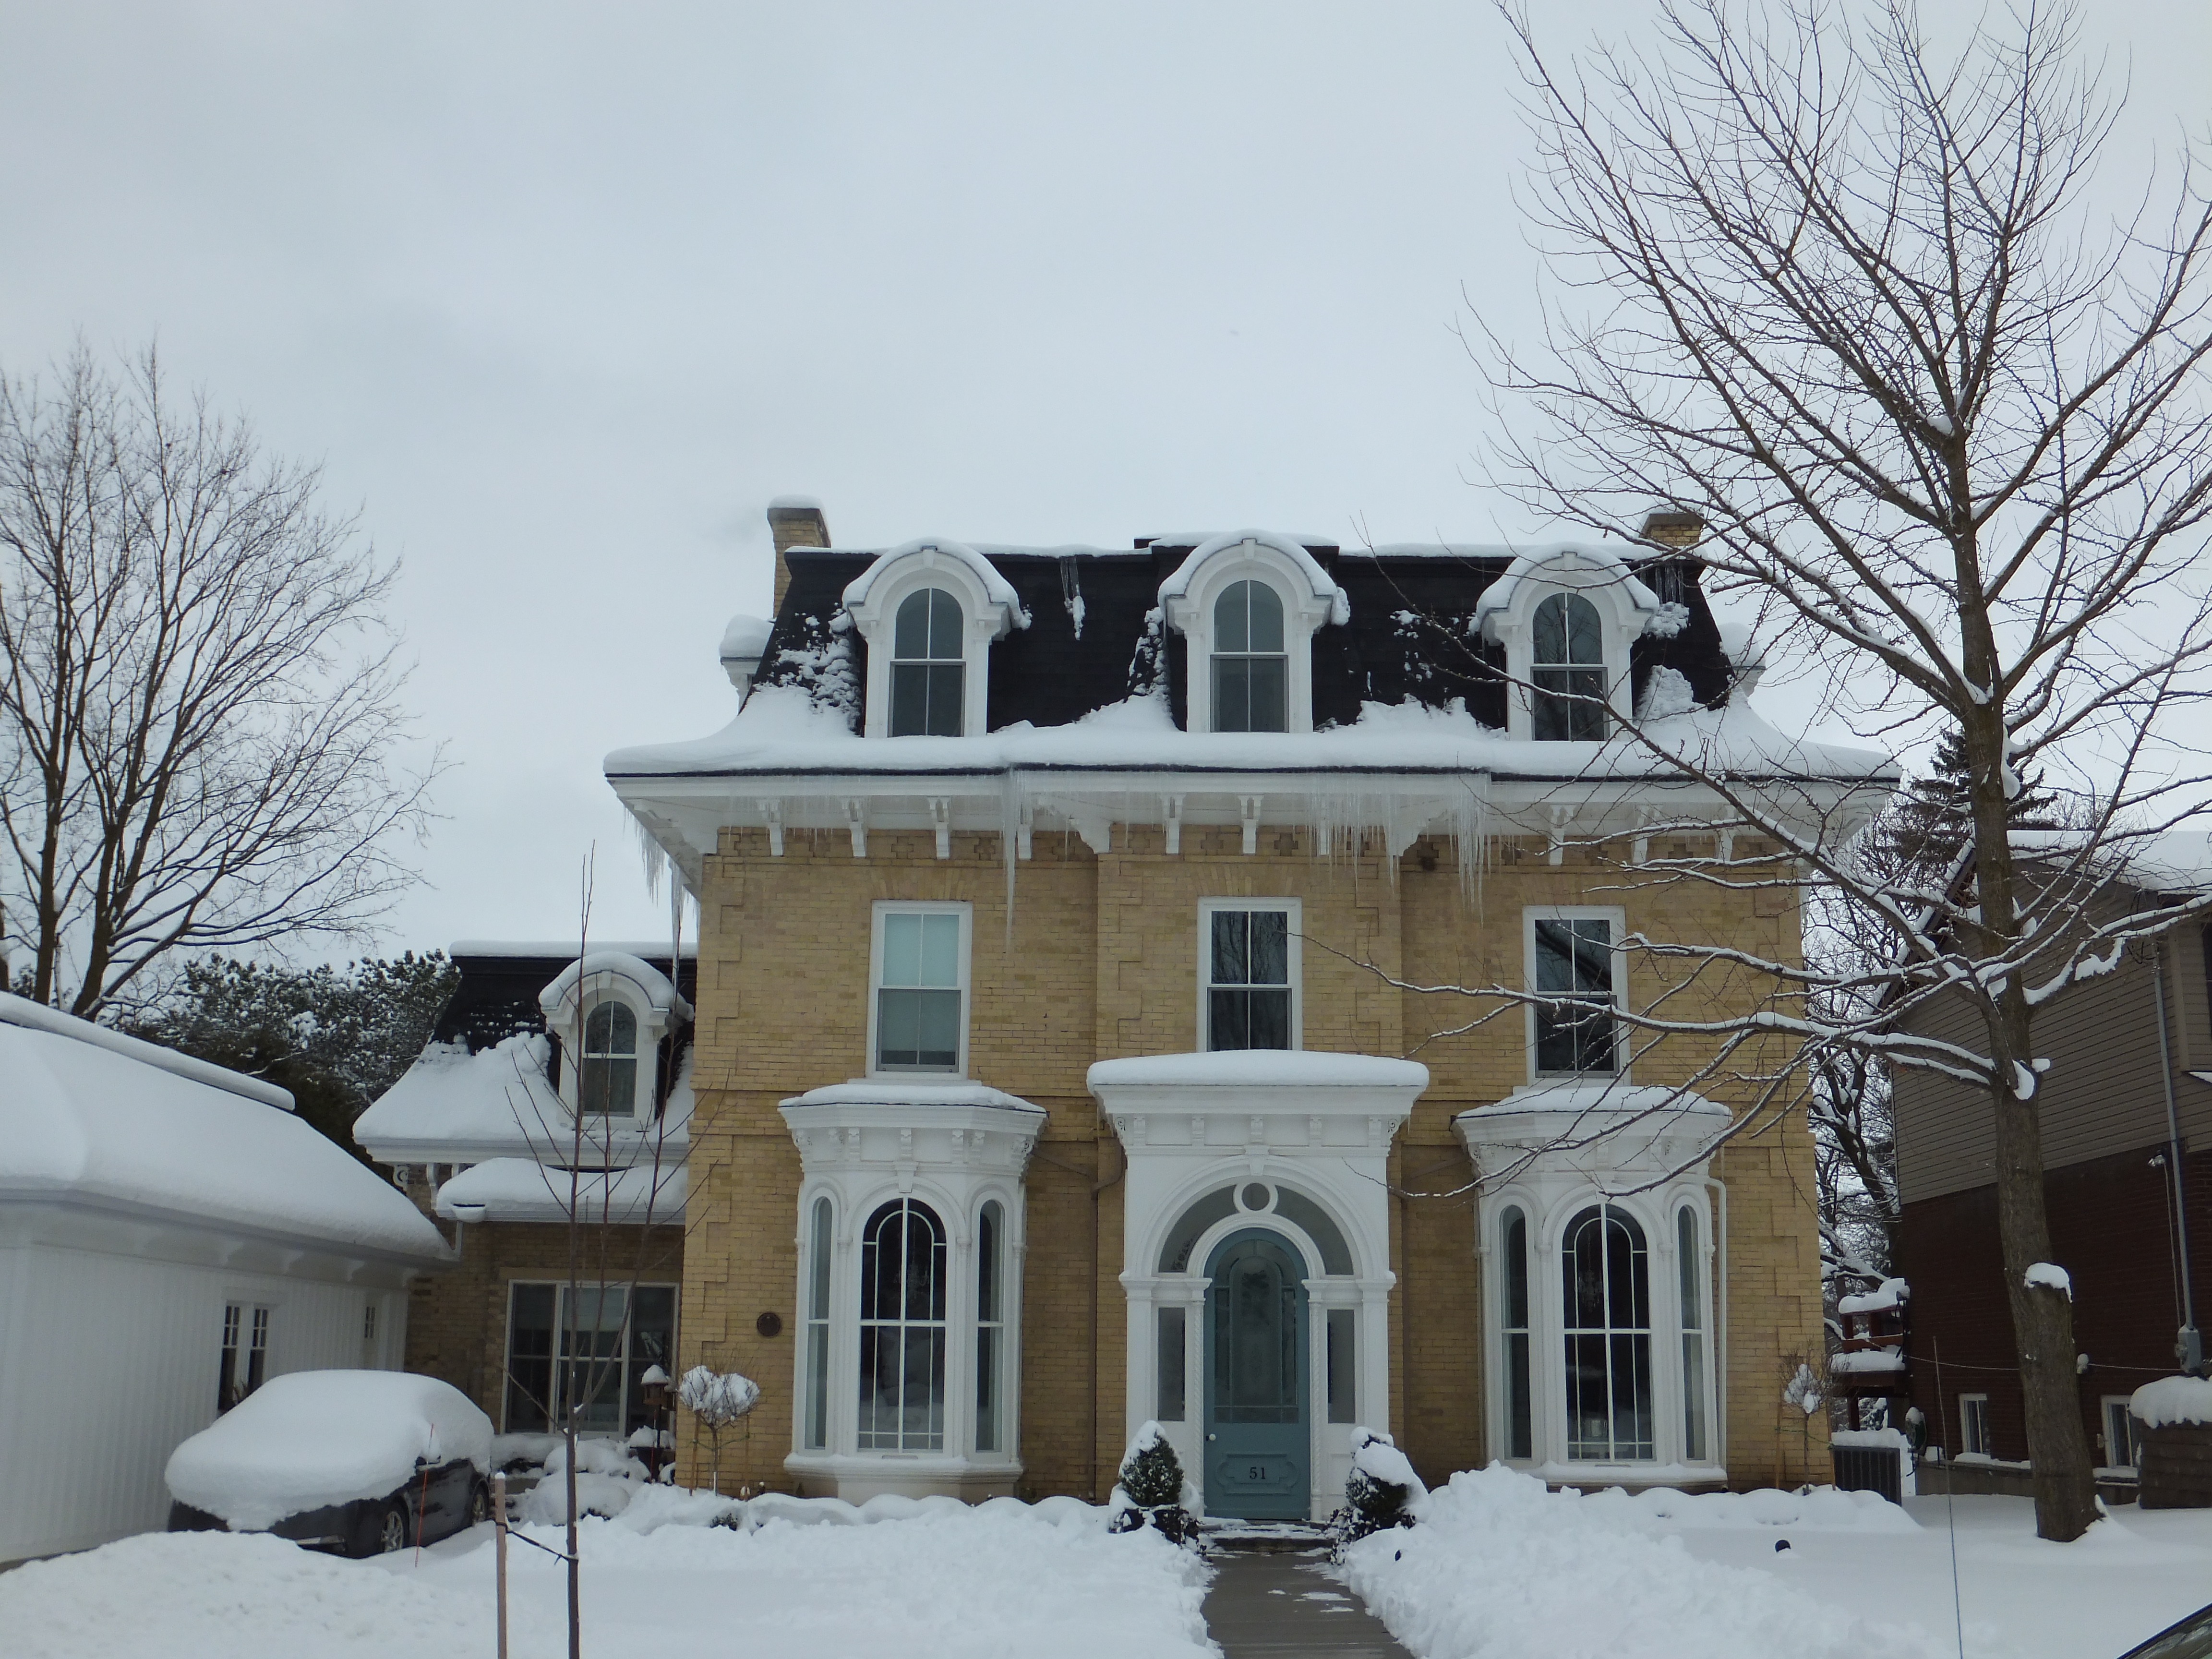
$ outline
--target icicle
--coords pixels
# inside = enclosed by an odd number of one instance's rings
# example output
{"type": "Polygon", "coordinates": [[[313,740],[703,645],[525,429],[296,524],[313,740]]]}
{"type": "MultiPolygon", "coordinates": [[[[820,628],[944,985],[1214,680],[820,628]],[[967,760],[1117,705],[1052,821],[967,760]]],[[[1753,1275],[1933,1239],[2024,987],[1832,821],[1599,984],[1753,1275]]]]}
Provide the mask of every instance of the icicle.
{"type": "Polygon", "coordinates": [[[633,816],[629,819],[631,830],[637,841],[648,896],[657,898],[668,862],[666,853],[641,819],[633,816]]]}
{"type": "Polygon", "coordinates": [[[1010,954],[1012,948],[1017,880],[1017,872],[1024,793],[1018,775],[1010,769],[1002,780],[1000,836],[1005,876],[1005,948],[1010,954]]]}

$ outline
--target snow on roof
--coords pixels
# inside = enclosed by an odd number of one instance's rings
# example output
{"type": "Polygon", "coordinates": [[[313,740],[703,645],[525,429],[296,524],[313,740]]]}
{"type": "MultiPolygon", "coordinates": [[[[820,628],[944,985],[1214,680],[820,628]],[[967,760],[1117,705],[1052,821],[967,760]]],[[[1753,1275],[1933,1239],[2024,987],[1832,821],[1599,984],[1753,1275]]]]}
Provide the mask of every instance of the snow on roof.
{"type": "Polygon", "coordinates": [[[1164,608],[1170,599],[1187,599],[1190,584],[1203,564],[1217,555],[1250,543],[1265,546],[1287,557],[1304,577],[1313,597],[1328,601],[1331,622],[1340,626],[1350,620],[1349,598],[1297,538],[1278,532],[1249,529],[1217,535],[1199,544],[1181,564],[1162,581],[1157,598],[1164,608]]]}
{"type": "MultiPolygon", "coordinates": [[[[438,1190],[434,1206],[441,1217],[465,1222],[567,1222],[573,1183],[570,1171],[529,1158],[501,1158],[482,1162],[447,1181],[438,1190]]],[[[589,1223],[682,1222],[688,1194],[688,1177],[680,1147],[670,1148],[657,1166],[648,1160],[617,1172],[581,1171],[574,1176],[573,1186],[579,1216],[589,1223]]]]}
{"type": "Polygon", "coordinates": [[[283,1088],[169,1048],[111,1030],[14,994],[0,992],[0,1021],[58,1035],[98,1047],[181,1077],[287,1111],[295,1109],[292,1095],[283,1088]]]}
{"type": "Polygon", "coordinates": [[[1840,1297],[1838,1305],[1838,1314],[1845,1316],[1893,1310],[1901,1306],[1909,1299],[1910,1287],[1905,1278],[1883,1279],[1874,1291],[1840,1297]]]}
{"type": "Polygon", "coordinates": [[[1729,1109],[1694,1092],[1657,1085],[1631,1085],[1613,1078],[1596,1077],[1552,1079],[1518,1087],[1503,1099],[1458,1113],[1459,1121],[1523,1114],[1599,1115],[1692,1114],[1729,1117],[1729,1109]]]}
{"type": "Polygon", "coordinates": [[[726,661],[757,661],[764,653],[773,626],[769,620],[743,612],[731,617],[723,633],[719,650],[720,659],[726,661]]]}
{"type": "MultiPolygon", "coordinates": [[[[372,1156],[386,1163],[471,1162],[504,1157],[554,1157],[569,1140],[568,1111],[546,1081],[550,1042],[542,1033],[525,1033],[471,1054],[464,1043],[432,1042],[399,1080],[355,1121],[354,1139],[372,1156]]],[[[594,1126],[589,1134],[593,1146],[624,1162],[650,1153],[655,1141],[672,1149],[688,1145],[688,1124],[694,1101],[692,1071],[696,1050],[688,1050],[663,1109],[661,1123],[629,1127],[612,1120],[594,1126]]]]}
{"type": "Polygon", "coordinates": [[[1583,562],[1608,573],[1639,611],[1657,612],[1661,604],[1650,589],[1633,574],[1620,549],[1602,542],[1576,541],[1534,545],[1515,553],[1503,574],[1484,590],[1477,602],[1474,615],[1478,623],[1491,614],[1509,610],[1522,580],[1541,579],[1551,567],[1570,561],[1583,562]]]}
{"type": "Polygon", "coordinates": [[[819,499],[805,494],[785,494],[774,496],[768,503],[768,510],[823,510],[823,503],[819,499]]]}
{"type": "Polygon", "coordinates": [[[1731,665],[1740,669],[1764,662],[1764,648],[1755,641],[1751,626],[1744,622],[1716,618],[1716,625],[1722,651],[1731,665]]]}
{"type": "Polygon", "coordinates": [[[969,545],[945,538],[919,538],[882,552],[843,590],[843,602],[848,609],[864,604],[874,584],[900,560],[930,550],[964,565],[981,584],[992,604],[1006,607],[1016,626],[1027,628],[1030,620],[1012,586],[984,555],[969,545]]]}
{"type": "MultiPolygon", "coordinates": [[[[447,951],[449,957],[574,959],[578,953],[580,943],[572,937],[565,940],[523,940],[465,939],[451,944],[447,951]]],[[[595,949],[624,953],[649,961],[667,959],[670,948],[669,941],[599,941],[595,949]]],[[[678,953],[682,958],[696,958],[697,948],[695,939],[683,942],[678,953]]]]}
{"type": "MultiPolygon", "coordinates": [[[[2201,830],[2175,830],[2138,835],[2123,830],[2111,832],[2100,849],[2100,862],[2117,863],[2121,878],[2141,888],[2168,891],[2201,891],[2212,887],[2212,833],[2201,830]]],[[[2078,852],[2083,845],[2082,833],[2066,830],[2013,830],[2011,842],[2020,853],[2065,855],[2078,852]]]]}
{"type": "Polygon", "coordinates": [[[540,991],[538,1002],[549,1018],[556,1018],[586,976],[609,975],[629,981],[655,1011],[688,1020],[693,1010],[664,973],[637,956],[623,951],[599,948],[572,963],[540,991]]]}
{"type": "Polygon", "coordinates": [[[977,1082],[963,1080],[937,1080],[924,1077],[886,1076],[823,1086],[781,1102],[782,1107],[874,1104],[994,1108],[1040,1113],[1043,1109],[1022,1098],[977,1082]]]}
{"type": "MultiPolygon", "coordinates": [[[[771,775],[995,772],[1027,769],[1304,772],[1470,772],[1565,779],[1674,775],[1677,766],[1623,734],[1602,742],[1536,742],[1514,738],[1475,720],[1460,702],[1439,710],[1419,703],[1364,703],[1356,723],[1310,733],[1196,733],[1176,727],[1164,699],[1147,694],[1111,704],[1068,725],[1039,727],[1023,721],[978,737],[868,738],[853,733],[842,714],[820,708],[799,687],[767,686],[758,689],[732,722],[704,739],[617,749],[605,758],[611,777],[730,772],[771,775]]],[[[1732,704],[1722,709],[1696,708],[1646,726],[1646,737],[1701,768],[1751,775],[1893,780],[1896,763],[1877,751],[1785,737],[1748,706],[1732,704]]]]}
{"type": "Polygon", "coordinates": [[[57,1201],[274,1237],[300,1245],[434,1264],[450,1259],[440,1232],[401,1193],[289,1111],[47,1023],[9,1018],[0,1028],[0,1201],[57,1201]]]}
{"type": "Polygon", "coordinates": [[[2212,1380],[2178,1376],[2159,1379],[2138,1388],[2130,1398],[2130,1413],[2149,1428],[2185,1424],[2212,1424],[2212,1380]]]}
{"type": "Polygon", "coordinates": [[[1088,1084],[1094,1094],[1102,1089],[1151,1086],[1345,1087],[1425,1089],[1431,1078],[1427,1067],[1419,1062],[1389,1057],[1311,1050],[1253,1049],[1135,1056],[1095,1062],[1088,1070],[1088,1084]]]}
{"type": "Polygon", "coordinates": [[[464,1458],[488,1474],[493,1429],[488,1417],[459,1389],[443,1381],[404,1372],[339,1370],[297,1371],[274,1376],[209,1427],[185,1440],[170,1456],[165,1479],[173,1497],[241,1528],[257,1529],[308,1510],[388,1495],[415,1476],[420,1461],[434,1465],[464,1458]]]}

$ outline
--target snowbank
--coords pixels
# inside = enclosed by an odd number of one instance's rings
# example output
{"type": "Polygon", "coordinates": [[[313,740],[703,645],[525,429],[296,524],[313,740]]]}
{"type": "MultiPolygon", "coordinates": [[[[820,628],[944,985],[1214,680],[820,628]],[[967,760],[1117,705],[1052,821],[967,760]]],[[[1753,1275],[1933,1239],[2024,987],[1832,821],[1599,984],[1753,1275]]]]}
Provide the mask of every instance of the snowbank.
{"type": "Polygon", "coordinates": [[[242,1529],[264,1528],[300,1511],[390,1493],[410,1478],[419,1465],[465,1458],[489,1474],[493,1431],[488,1417],[457,1389],[441,1381],[399,1371],[326,1370],[295,1372],[276,1376],[208,1428],[185,1440],[170,1457],[165,1479],[173,1497],[242,1529]]]}
{"type": "Polygon", "coordinates": [[[2159,1379],[2137,1389],[2130,1398],[2130,1413],[2148,1427],[2212,1423],[2212,1380],[2178,1376],[2159,1379]]]}
{"type": "Polygon", "coordinates": [[[1832,1612],[1770,1574],[1697,1560],[1678,1538],[1653,1535],[1666,1526],[1838,1526],[1858,1530],[1877,1509],[1896,1515],[1866,1529],[1915,1528],[1909,1518],[1871,1494],[1814,1493],[1690,1494],[1655,1489],[1632,1498],[1619,1491],[1587,1498],[1501,1468],[1459,1474],[1422,1504],[1416,1528],[1376,1533],[1348,1547],[1345,1577],[1407,1647],[1429,1659],[1679,1659],[1687,1652],[1709,1659],[1933,1659],[1942,1650],[1920,1632],[1832,1612]]]}
{"type": "Polygon", "coordinates": [[[192,1068],[146,1057],[129,1039],[0,993],[0,1200],[81,1204],[153,1220],[182,1220],[354,1253],[367,1250],[418,1265],[444,1262],[451,1255],[436,1228],[396,1188],[291,1114],[289,1097],[240,1077],[210,1084],[192,1068]]]}

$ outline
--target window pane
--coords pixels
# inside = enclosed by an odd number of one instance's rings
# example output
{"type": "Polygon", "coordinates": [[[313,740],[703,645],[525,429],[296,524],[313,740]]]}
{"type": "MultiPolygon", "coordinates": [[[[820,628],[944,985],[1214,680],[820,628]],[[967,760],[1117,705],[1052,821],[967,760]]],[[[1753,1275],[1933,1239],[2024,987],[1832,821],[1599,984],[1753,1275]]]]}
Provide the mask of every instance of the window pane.
{"type": "Polygon", "coordinates": [[[1510,1334],[1507,1340],[1508,1392],[1507,1396],[1507,1456],[1516,1459],[1533,1458],[1533,1427],[1531,1406],[1530,1338],[1526,1332],[1510,1334]]]}
{"type": "Polygon", "coordinates": [[[1251,912],[1217,909],[1212,913],[1212,983],[1215,985],[1239,985],[1250,983],[1249,948],[1251,912]]]}
{"type": "Polygon", "coordinates": [[[1701,1334],[1686,1332],[1681,1339],[1683,1355],[1683,1386],[1685,1407],[1685,1456],[1689,1461],[1703,1461],[1705,1457],[1704,1394],[1704,1344],[1701,1334]]]}
{"type": "Polygon", "coordinates": [[[1504,1229],[1505,1296],[1504,1328],[1525,1330],[1529,1323],[1528,1260],[1525,1217],[1518,1209],[1509,1211],[1504,1229]]]}
{"type": "Polygon", "coordinates": [[[1273,989],[1255,989],[1244,994],[1249,1006],[1248,1047],[1254,1049],[1287,1050],[1291,1045],[1290,992],[1285,988],[1273,989]]]}
{"type": "Polygon", "coordinates": [[[922,923],[919,975],[911,983],[932,987],[957,988],[958,984],[960,917],[952,914],[932,914],[919,918],[922,923]]]}
{"type": "Polygon", "coordinates": [[[624,1374],[623,1426],[626,1434],[650,1425],[652,1415],[641,1401],[642,1377],[647,1370],[656,1365],[672,1378],[674,1375],[676,1297],[672,1286],[639,1286],[634,1296],[624,1374]]]}
{"type": "Polygon", "coordinates": [[[827,1447],[827,1390],[829,1362],[829,1330],[825,1323],[811,1327],[808,1333],[810,1390],[807,1406],[805,1444],[810,1449],[827,1447]]]}
{"type": "Polygon", "coordinates": [[[1702,1329],[1700,1285],[1702,1278],[1702,1257],[1698,1247],[1698,1229],[1695,1212],[1686,1206],[1678,1212],[1678,1233],[1677,1246],[1681,1323],[1685,1330],[1702,1329]]]}
{"type": "Polygon", "coordinates": [[[994,1324],[1000,1320],[1000,1240],[1002,1209],[995,1201],[985,1204],[981,1213],[978,1232],[978,1321],[994,1324]]]}
{"type": "Polygon", "coordinates": [[[937,663],[920,671],[927,676],[927,709],[923,731],[929,735],[955,737],[964,735],[964,666],[957,663],[937,663]]]}
{"type": "Polygon", "coordinates": [[[1213,730],[1225,733],[1251,731],[1251,672],[1253,659],[1243,657],[1227,657],[1218,654],[1212,659],[1213,683],[1213,730]]]}
{"type": "Polygon", "coordinates": [[[1563,1243],[1564,1315],[1570,1457],[1603,1461],[1642,1460],[1656,1456],[1649,1304],[1648,1257],[1643,1230],[1627,1212],[1605,1206],[1584,1211],[1571,1223],[1563,1243]]]}
{"type": "Polygon", "coordinates": [[[634,1012],[624,1003],[606,1001],[595,1007],[586,1019],[585,1052],[586,1055],[631,1055],[636,1053],[636,1020],[634,1012]]]}
{"type": "Polygon", "coordinates": [[[1245,648],[1255,653],[1280,653],[1284,651],[1284,617],[1280,599],[1270,585],[1256,581],[1240,584],[1248,592],[1249,609],[1249,644],[1245,648]]]}
{"type": "Polygon", "coordinates": [[[926,663],[897,663],[893,665],[890,677],[891,700],[890,736],[926,735],[929,730],[930,668],[926,663]]]}
{"type": "Polygon", "coordinates": [[[1286,659],[1280,657],[1255,657],[1249,659],[1249,708],[1247,722],[1242,729],[1255,732],[1281,732],[1286,730],[1286,659]]]}
{"type": "Polygon", "coordinates": [[[1348,1424],[1355,1421],[1354,1309],[1334,1308],[1328,1310],[1326,1332],[1328,1380],[1328,1420],[1334,1424],[1348,1424]]]}
{"type": "Polygon", "coordinates": [[[1601,626],[1599,615],[1594,605],[1577,595],[1566,596],[1567,639],[1568,653],[1562,660],[1580,664],[1601,664],[1603,659],[1601,626]]]}
{"type": "Polygon", "coordinates": [[[929,655],[937,660],[958,659],[963,655],[963,614],[957,600],[946,591],[932,589],[929,593],[930,603],[929,655]]]}
{"type": "Polygon", "coordinates": [[[1214,1051],[1243,1050],[1251,1047],[1249,1024],[1250,1000],[1247,993],[1231,989],[1215,989],[1209,994],[1208,1048],[1214,1051]]]}
{"type": "Polygon", "coordinates": [[[1288,952],[1288,913],[1278,910],[1249,911],[1249,981],[1255,985],[1287,986],[1289,982],[1288,952]]]}
{"type": "Polygon", "coordinates": [[[1249,625],[1249,599],[1251,584],[1239,581],[1227,587],[1215,607],[1215,635],[1213,644],[1217,651],[1242,653],[1250,649],[1249,625]]]}
{"type": "Polygon", "coordinates": [[[1186,1309],[1181,1305],[1168,1305],[1157,1308],[1157,1419],[1163,1422],[1182,1422],[1186,1417],[1186,1309]]]}
{"type": "Polygon", "coordinates": [[[585,1115],[632,1115],[635,1109],[636,1059],[586,1056],[579,1070],[579,1106],[585,1115]]]}
{"type": "Polygon", "coordinates": [[[923,915],[913,912],[891,912],[883,916],[882,983],[886,986],[910,986],[921,983],[921,972],[923,915]]]}
{"type": "Polygon", "coordinates": [[[505,1428],[507,1432],[544,1432],[549,1428],[555,1311],[555,1286],[549,1284],[512,1284],[505,1395],[505,1428]]]}
{"type": "Polygon", "coordinates": [[[934,590],[923,590],[911,594],[899,605],[894,629],[893,654],[898,659],[925,659],[931,655],[930,644],[931,599],[934,590]]]}
{"type": "Polygon", "coordinates": [[[1537,607],[1533,621],[1532,641],[1532,658],[1535,664],[1554,664],[1565,662],[1566,629],[1564,611],[1565,596],[1555,594],[1542,600],[1537,607]]]}
{"type": "Polygon", "coordinates": [[[813,1223],[810,1266],[810,1290],[809,1315],[811,1319],[828,1319],[832,1249],[832,1205],[827,1197],[817,1199],[813,1210],[813,1223]]]}

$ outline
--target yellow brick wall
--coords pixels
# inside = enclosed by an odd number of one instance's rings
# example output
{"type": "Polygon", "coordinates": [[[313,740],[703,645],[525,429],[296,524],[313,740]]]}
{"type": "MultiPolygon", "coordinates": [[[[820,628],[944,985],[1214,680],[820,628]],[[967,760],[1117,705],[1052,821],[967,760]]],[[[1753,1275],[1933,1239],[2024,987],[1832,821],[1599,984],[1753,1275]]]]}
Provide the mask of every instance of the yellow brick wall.
{"type": "MultiPolygon", "coordinates": [[[[1017,869],[1012,911],[998,836],[957,833],[944,860],[928,834],[872,831],[862,860],[842,833],[789,833],[779,859],[762,830],[729,830],[704,870],[692,1186],[679,1358],[744,1371],[764,1385],[746,1443],[722,1457],[722,1483],[787,1485],[781,1462],[790,1443],[799,1158],[775,1108],[783,1097],[865,1073],[872,904],[878,899],[963,901],[973,906],[969,1074],[1044,1107],[1048,1117],[1027,1176],[1021,1448],[1028,1492],[1103,1493],[1121,1449],[1126,1314],[1121,1290],[1120,1151],[1085,1087],[1093,1060],[1196,1047],[1200,898],[1295,896],[1303,904],[1302,1039],[1309,1048],[1413,1055],[1430,1066],[1433,1082],[1393,1147],[1393,1419],[1416,1463],[1431,1480],[1484,1461],[1475,1200],[1451,1117],[1528,1081],[1525,1013],[1514,1008],[1455,1036],[1482,1005],[1389,985],[1522,983],[1524,905],[1620,904],[1632,932],[1794,953],[1796,908],[1774,896],[1645,876],[1573,852],[1554,866],[1538,842],[1493,843],[1478,881],[1463,885],[1449,842],[1418,842],[1395,867],[1376,849],[1317,857],[1310,832],[1266,826],[1248,857],[1238,829],[1189,829],[1172,857],[1158,826],[1120,826],[1103,858],[1074,836],[1044,833],[1017,869]],[[755,1321],[771,1310],[783,1334],[763,1339],[755,1321]]],[[[1728,1437],[1736,1483],[1825,1477],[1825,1436],[1816,1423],[1808,1461],[1801,1418],[1775,1409],[1793,1357],[1819,1352],[1820,1314],[1810,1140],[1802,1115],[1790,1114],[1734,1141],[1716,1162],[1729,1195],[1728,1437]]],[[[1672,988],[1674,1012],[1740,1008],[1764,988],[1711,974],[1672,988]]],[[[1706,1055],[1675,1038],[1636,1057],[1637,1081],[1686,1081],[1706,1055]]],[[[1638,958],[1628,989],[1640,1006],[1671,984],[1638,958]]],[[[1699,1087],[1731,1105],[1748,1103],[1745,1086],[1718,1077],[1699,1087]]]]}

